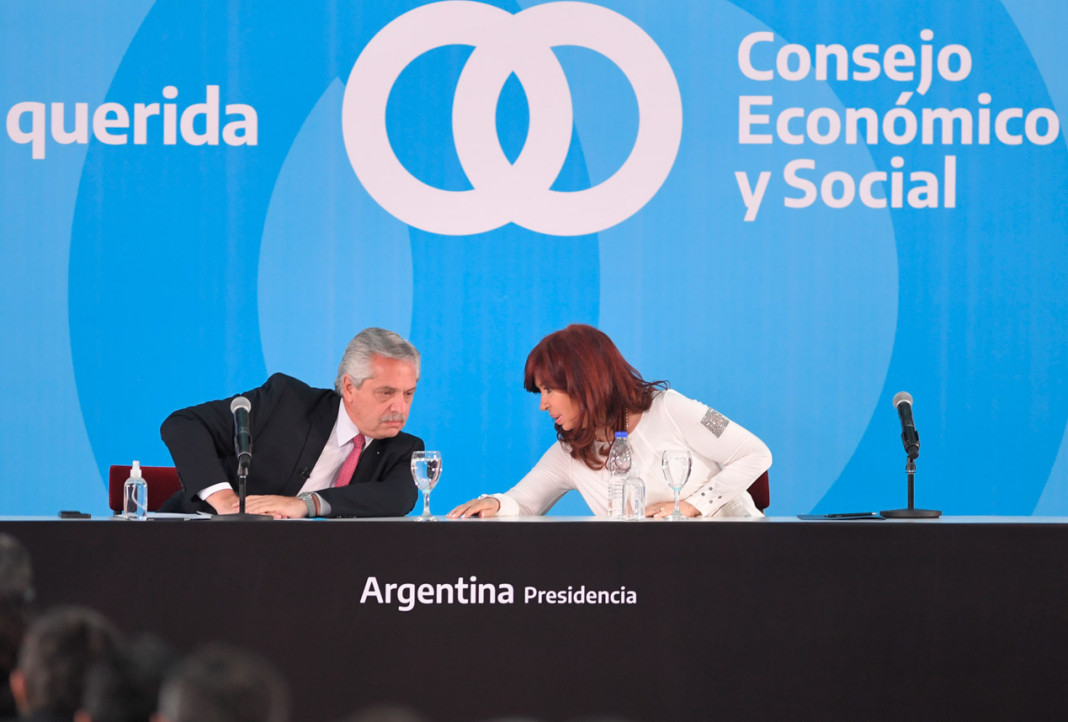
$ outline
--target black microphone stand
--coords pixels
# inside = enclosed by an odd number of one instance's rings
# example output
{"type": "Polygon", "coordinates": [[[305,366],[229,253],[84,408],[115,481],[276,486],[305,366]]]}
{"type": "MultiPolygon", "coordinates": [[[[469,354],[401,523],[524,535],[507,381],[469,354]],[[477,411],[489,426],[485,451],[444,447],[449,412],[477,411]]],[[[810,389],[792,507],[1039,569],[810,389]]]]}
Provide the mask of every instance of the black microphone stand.
{"type": "Polygon", "coordinates": [[[884,518],[912,519],[937,518],[941,516],[941,510],[915,509],[914,504],[914,493],[915,459],[918,454],[918,443],[915,452],[909,451],[906,467],[907,477],[907,483],[908,507],[904,509],[888,510],[879,512],[884,518]]]}
{"type": "Polygon", "coordinates": [[[238,472],[239,516],[246,516],[246,509],[247,479],[250,463],[246,456],[239,457],[238,472]]]}
{"type": "Polygon", "coordinates": [[[235,514],[217,514],[212,517],[213,520],[226,521],[252,521],[273,520],[271,516],[267,515],[246,513],[247,478],[249,471],[251,454],[240,454],[238,458],[238,467],[237,471],[238,481],[239,511],[235,514]]]}

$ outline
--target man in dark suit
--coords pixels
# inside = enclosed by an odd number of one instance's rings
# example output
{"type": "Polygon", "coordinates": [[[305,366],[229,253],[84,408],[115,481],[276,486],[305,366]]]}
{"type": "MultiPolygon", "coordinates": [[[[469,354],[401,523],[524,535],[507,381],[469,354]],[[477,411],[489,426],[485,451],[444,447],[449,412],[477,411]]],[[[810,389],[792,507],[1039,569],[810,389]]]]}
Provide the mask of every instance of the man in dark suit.
{"type": "MultiPolygon", "coordinates": [[[[246,512],[288,518],[309,516],[358,517],[403,516],[414,507],[418,494],[410,473],[411,452],[425,448],[421,439],[403,432],[419,376],[419,353],[410,343],[392,331],[372,328],[360,332],[349,344],[340,363],[334,391],[314,388],[283,374],[273,374],[264,385],[243,394],[249,401],[253,459],[247,481],[246,512]]],[[[166,502],[161,511],[207,511],[222,514],[237,512],[237,456],[234,449],[234,423],[229,399],[209,402],[175,412],[161,426],[161,435],[170,450],[184,489],[166,502]]]]}

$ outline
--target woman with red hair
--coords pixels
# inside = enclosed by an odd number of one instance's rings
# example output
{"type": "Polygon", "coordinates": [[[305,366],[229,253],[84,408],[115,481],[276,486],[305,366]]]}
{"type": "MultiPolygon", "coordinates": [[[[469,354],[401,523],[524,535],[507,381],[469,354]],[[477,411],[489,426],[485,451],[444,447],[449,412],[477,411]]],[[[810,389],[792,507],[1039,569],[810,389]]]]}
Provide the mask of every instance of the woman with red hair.
{"type": "Polygon", "coordinates": [[[693,462],[692,472],[682,492],[681,512],[690,517],[762,517],[746,490],[771,464],[771,452],[759,438],[711,408],[667,388],[666,382],[646,382],[604,333],[590,326],[573,324],[544,338],[530,353],[526,362],[524,384],[527,391],[540,394],[540,406],[554,420],[558,439],[532,470],[508,492],[481,497],[453,509],[449,517],[490,517],[498,515],[541,515],[568,491],[577,488],[596,516],[608,516],[609,471],[604,467],[615,431],[628,431],[632,457],[632,472],[646,483],[647,517],[665,517],[673,510],[673,493],[660,472],[661,452],[667,449],[689,449],[693,462]]]}

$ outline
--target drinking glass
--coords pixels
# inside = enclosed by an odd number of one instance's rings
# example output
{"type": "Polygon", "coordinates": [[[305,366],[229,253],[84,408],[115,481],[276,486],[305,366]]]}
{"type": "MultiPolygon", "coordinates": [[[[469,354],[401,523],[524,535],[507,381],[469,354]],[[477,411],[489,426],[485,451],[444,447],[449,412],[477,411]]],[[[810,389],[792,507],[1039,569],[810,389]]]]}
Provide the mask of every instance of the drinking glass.
{"type": "Polygon", "coordinates": [[[435,521],[436,517],[432,516],[430,512],[430,493],[435,486],[440,476],[442,468],[441,451],[417,451],[412,453],[411,462],[411,469],[414,482],[423,495],[424,504],[422,514],[417,518],[421,521],[435,521]]]}
{"type": "Polygon", "coordinates": [[[674,508],[672,513],[665,518],[669,520],[679,520],[687,518],[680,511],[680,493],[687,481],[691,472],[692,464],[692,458],[689,450],[667,450],[662,453],[662,471],[669,486],[674,491],[674,508]]]}

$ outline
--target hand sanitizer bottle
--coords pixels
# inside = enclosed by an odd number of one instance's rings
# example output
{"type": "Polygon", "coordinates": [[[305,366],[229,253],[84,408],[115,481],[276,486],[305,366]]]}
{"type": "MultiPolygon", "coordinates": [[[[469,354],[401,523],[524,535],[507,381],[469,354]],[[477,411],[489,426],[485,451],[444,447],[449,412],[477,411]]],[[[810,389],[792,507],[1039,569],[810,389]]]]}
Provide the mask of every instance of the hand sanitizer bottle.
{"type": "Polygon", "coordinates": [[[143,478],[139,463],[136,459],[132,465],[130,476],[124,483],[123,506],[123,518],[143,521],[147,519],[147,484],[143,478]]]}

